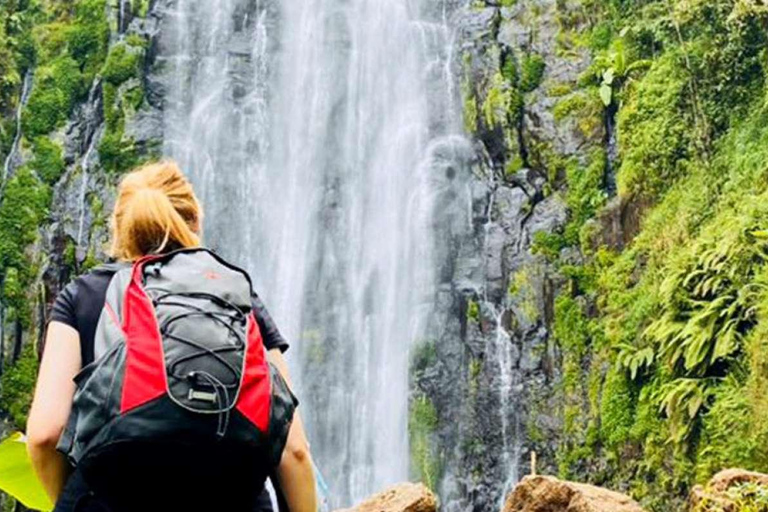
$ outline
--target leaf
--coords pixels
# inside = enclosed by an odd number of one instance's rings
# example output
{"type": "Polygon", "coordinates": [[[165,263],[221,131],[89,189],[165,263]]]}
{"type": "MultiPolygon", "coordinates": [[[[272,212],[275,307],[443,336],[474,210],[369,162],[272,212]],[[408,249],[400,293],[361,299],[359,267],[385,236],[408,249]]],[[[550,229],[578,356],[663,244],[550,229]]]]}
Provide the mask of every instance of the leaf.
{"type": "Polygon", "coordinates": [[[612,88],[608,84],[603,83],[600,87],[599,93],[604,105],[607,107],[611,104],[612,98],[612,88]]]}
{"type": "Polygon", "coordinates": [[[751,231],[750,233],[753,237],[761,239],[768,239],[768,230],[754,230],[756,231],[751,231]]]}
{"type": "Polygon", "coordinates": [[[611,68],[606,69],[603,74],[603,83],[608,85],[612,85],[614,79],[615,73],[615,71],[613,67],[609,67],[611,68]]]}
{"type": "Polygon", "coordinates": [[[28,508],[47,512],[54,508],[36,475],[27,454],[25,437],[20,433],[15,433],[4,440],[0,445],[0,489],[15,498],[28,508]]]}

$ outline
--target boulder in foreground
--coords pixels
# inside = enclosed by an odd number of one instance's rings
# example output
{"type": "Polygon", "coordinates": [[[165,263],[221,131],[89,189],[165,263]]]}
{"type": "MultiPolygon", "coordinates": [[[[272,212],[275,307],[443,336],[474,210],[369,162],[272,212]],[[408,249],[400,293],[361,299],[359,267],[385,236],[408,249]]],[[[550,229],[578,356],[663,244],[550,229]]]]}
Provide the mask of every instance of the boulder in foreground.
{"type": "Polygon", "coordinates": [[[350,509],[340,510],[335,512],[436,512],[437,508],[437,500],[434,494],[423,484],[404,483],[399,484],[371,497],[362,503],[350,509]]]}
{"type": "Polygon", "coordinates": [[[756,499],[758,494],[768,493],[768,474],[757,473],[741,469],[732,468],[721,471],[712,477],[706,486],[697,485],[692,490],[690,496],[690,504],[692,512],[738,512],[745,509],[756,499]]]}
{"type": "Polygon", "coordinates": [[[507,497],[504,508],[504,512],[644,512],[637,502],[625,495],[605,489],[585,484],[564,481],[548,476],[526,476],[507,497]]]}

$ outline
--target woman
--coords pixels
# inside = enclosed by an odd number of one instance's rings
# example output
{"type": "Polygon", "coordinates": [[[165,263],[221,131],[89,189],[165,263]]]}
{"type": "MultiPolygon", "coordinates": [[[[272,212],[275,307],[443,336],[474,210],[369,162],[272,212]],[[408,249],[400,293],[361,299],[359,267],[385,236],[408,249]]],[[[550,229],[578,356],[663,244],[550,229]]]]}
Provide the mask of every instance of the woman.
{"type": "MultiPolygon", "coordinates": [[[[92,510],[109,510],[108,497],[97,496],[84,480],[77,468],[72,469],[63,454],[55,449],[68,420],[76,387],[73,379],[80,369],[94,360],[94,336],[110,279],[117,270],[146,255],[167,252],[174,249],[200,246],[201,208],[190,184],[174,162],[165,161],[142,167],[126,175],[121,182],[111,224],[111,254],[119,263],[99,267],[73,281],[56,298],[48,325],[44,350],[34,397],[27,425],[28,449],[34,467],[49,496],[56,505],[56,512],[92,510]]],[[[281,460],[274,474],[290,512],[317,512],[313,469],[302,422],[297,413],[291,426],[281,460]]],[[[278,331],[259,298],[254,294],[252,302],[269,358],[290,385],[287,368],[282,353],[288,346],[278,331]]],[[[265,493],[262,493],[253,508],[265,507],[265,493]]],[[[152,500],[148,500],[146,510],[152,510],[152,500]]]]}

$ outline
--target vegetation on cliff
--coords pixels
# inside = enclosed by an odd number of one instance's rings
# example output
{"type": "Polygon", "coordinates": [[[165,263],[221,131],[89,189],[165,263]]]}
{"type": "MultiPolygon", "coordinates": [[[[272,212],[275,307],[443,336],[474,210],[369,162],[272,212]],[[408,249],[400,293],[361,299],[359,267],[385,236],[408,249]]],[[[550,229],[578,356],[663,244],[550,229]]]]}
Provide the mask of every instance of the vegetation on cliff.
{"type": "Polygon", "coordinates": [[[562,378],[564,433],[558,452],[561,475],[625,488],[653,510],[670,510],[671,504],[683,502],[692,483],[702,482],[724,466],[741,466],[760,471],[768,471],[768,373],[765,331],[768,327],[768,208],[768,109],[765,79],[768,63],[768,8],[750,0],[584,2],[580,11],[591,31],[570,35],[564,20],[560,43],[563,53],[585,46],[593,53],[593,64],[577,84],[577,90],[554,107],[560,118],[594,115],[594,105],[600,100],[609,138],[614,125],[618,147],[614,160],[605,154],[592,157],[593,166],[577,168],[556,177],[566,183],[570,221],[564,232],[539,236],[537,249],[556,263],[569,282],[555,301],[554,335],[563,351],[562,378]],[[560,260],[561,248],[578,245],[586,259],[577,267],[560,260]],[[620,216],[620,234],[609,236],[614,217],[620,216]],[[619,197],[605,204],[613,179],[619,197]],[[639,230],[625,219],[640,216],[639,230]]]}
{"type": "MultiPolygon", "coordinates": [[[[92,136],[97,144],[98,163],[88,170],[96,177],[124,170],[139,162],[140,155],[124,132],[126,119],[138,110],[144,99],[142,76],[146,46],[143,38],[135,35],[126,37],[115,32],[114,14],[106,0],[75,0],[63,3],[38,0],[0,1],[0,156],[3,163],[13,151],[14,161],[4,170],[0,206],[0,299],[2,304],[5,339],[3,349],[12,346],[10,355],[0,349],[0,415],[9,418],[16,428],[23,428],[36,372],[37,351],[34,340],[39,338],[37,316],[42,302],[46,301],[41,280],[46,255],[35,249],[49,222],[54,188],[82,172],[87,145],[92,136]],[[95,126],[103,119],[103,129],[87,127],[72,129],[86,115],[90,116],[88,122],[95,126]],[[103,108],[92,114],[82,112],[88,101],[103,108]],[[74,144],[73,136],[83,139],[74,144]]],[[[78,264],[73,241],[67,239],[62,261],[73,270],[83,270],[95,262],[92,247],[83,262],[78,264]]],[[[95,228],[103,225],[102,200],[90,193],[85,202],[95,228]]]]}

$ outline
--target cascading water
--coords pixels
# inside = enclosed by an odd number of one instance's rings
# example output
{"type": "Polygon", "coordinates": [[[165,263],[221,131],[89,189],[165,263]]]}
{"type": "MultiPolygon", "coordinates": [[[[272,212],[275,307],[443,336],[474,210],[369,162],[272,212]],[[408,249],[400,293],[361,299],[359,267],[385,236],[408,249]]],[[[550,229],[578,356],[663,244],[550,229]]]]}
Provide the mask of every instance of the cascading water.
{"type": "Polygon", "coordinates": [[[315,457],[329,484],[331,506],[347,505],[408,476],[408,350],[413,342],[422,338],[433,311],[435,254],[433,203],[454,153],[450,148],[462,143],[449,69],[450,45],[442,0],[304,0],[300,1],[226,0],[203,2],[180,0],[165,14],[158,59],[166,68],[165,152],[176,158],[191,175],[206,207],[205,235],[207,243],[250,270],[256,286],[292,347],[288,355],[315,457]]]}

